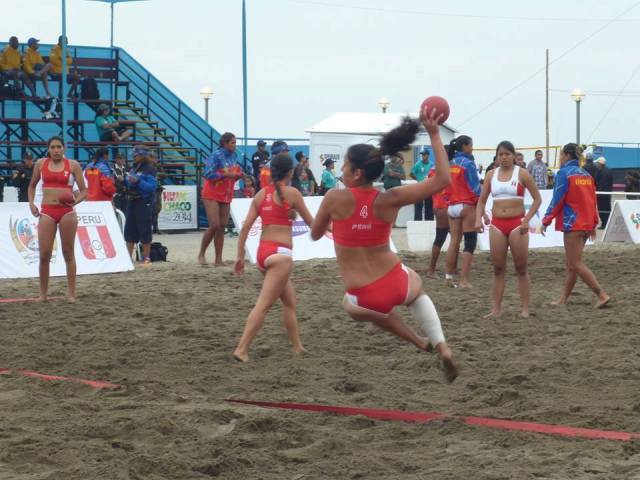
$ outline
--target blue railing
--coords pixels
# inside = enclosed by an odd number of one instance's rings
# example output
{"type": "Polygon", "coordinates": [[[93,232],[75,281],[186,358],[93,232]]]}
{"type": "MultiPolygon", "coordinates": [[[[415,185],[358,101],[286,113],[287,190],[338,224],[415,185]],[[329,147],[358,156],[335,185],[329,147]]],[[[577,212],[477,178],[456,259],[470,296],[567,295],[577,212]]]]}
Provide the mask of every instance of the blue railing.
{"type": "MultiPolygon", "coordinates": [[[[168,134],[174,137],[175,141],[208,154],[217,147],[221,134],[211,126],[129,54],[125,50],[117,48],[117,54],[119,73],[119,80],[128,82],[127,100],[135,101],[137,107],[143,107],[153,120],[158,121],[168,134]]],[[[117,97],[122,93],[119,89],[117,97]]],[[[122,97],[116,100],[124,100],[122,97]]]]}

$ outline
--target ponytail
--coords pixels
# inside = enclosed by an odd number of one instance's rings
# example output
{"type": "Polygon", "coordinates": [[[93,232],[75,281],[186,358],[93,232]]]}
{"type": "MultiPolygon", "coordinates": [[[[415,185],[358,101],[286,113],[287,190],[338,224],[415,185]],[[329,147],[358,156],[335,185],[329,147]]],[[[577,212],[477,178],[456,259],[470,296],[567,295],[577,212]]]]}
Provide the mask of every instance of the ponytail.
{"type": "Polygon", "coordinates": [[[374,181],[381,175],[384,169],[384,157],[396,155],[401,152],[410,148],[411,144],[415,141],[420,125],[419,121],[406,116],[402,120],[400,125],[382,136],[379,149],[367,144],[357,144],[350,147],[347,151],[347,156],[351,164],[354,169],[363,169],[366,181],[374,181]]]}
{"type": "Polygon", "coordinates": [[[293,170],[293,161],[290,155],[285,152],[283,152],[276,155],[271,161],[270,167],[271,175],[271,180],[275,187],[277,195],[281,203],[285,203],[285,200],[278,182],[284,179],[291,170],[293,170]]]}
{"type": "Polygon", "coordinates": [[[456,152],[462,151],[462,148],[467,145],[472,145],[472,138],[466,135],[462,135],[453,139],[450,143],[446,149],[450,161],[454,157],[456,152]]]}
{"type": "Polygon", "coordinates": [[[579,160],[580,157],[582,153],[582,148],[578,145],[575,143],[569,143],[563,146],[562,152],[567,155],[572,159],[575,160],[579,160]]]}

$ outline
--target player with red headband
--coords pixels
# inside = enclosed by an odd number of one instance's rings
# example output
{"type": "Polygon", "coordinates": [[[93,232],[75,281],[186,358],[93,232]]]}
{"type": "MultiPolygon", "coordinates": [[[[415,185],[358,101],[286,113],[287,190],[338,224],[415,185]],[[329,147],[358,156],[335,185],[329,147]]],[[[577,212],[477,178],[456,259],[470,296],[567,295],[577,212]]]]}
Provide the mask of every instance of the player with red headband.
{"type": "Polygon", "coordinates": [[[40,288],[40,300],[47,300],[50,264],[55,237],[59,229],[62,251],[66,266],[68,284],[67,299],[73,303],[76,299],[76,266],[74,248],[78,220],[73,207],[86,198],[87,193],[81,167],[77,161],[68,159],[64,155],[64,144],[62,138],[55,136],[47,140],[48,156],[37,161],[34,168],[33,176],[28,188],[29,204],[32,214],[39,218],[38,233],[40,260],[39,266],[40,288]],[[36,186],[41,179],[43,183],[43,197],[40,210],[35,204],[35,196],[36,186]],[[75,197],[72,191],[75,182],[80,190],[75,197]]]}
{"type": "Polygon", "coordinates": [[[436,173],[434,177],[415,184],[401,186],[381,193],[372,186],[384,169],[384,157],[406,150],[415,140],[420,123],[407,117],[400,126],[385,134],[381,139],[379,148],[366,144],[353,145],[348,149],[342,170],[344,183],[348,188],[343,190],[331,189],[324,198],[312,227],[311,237],[316,240],[322,237],[332,224],[337,260],[346,289],[342,305],[353,320],[368,321],[426,351],[431,344],[439,354],[447,379],[452,382],[459,373],[453,359],[453,355],[445,340],[439,317],[431,299],[423,292],[421,278],[413,271],[402,264],[397,255],[390,250],[389,240],[392,226],[400,208],[409,205],[442,190],[449,182],[449,165],[439,132],[438,122],[441,118],[434,108],[431,112],[421,111],[422,123],[429,134],[436,159],[436,173]],[[418,336],[393,309],[400,305],[407,306],[426,333],[428,338],[418,336]]]}

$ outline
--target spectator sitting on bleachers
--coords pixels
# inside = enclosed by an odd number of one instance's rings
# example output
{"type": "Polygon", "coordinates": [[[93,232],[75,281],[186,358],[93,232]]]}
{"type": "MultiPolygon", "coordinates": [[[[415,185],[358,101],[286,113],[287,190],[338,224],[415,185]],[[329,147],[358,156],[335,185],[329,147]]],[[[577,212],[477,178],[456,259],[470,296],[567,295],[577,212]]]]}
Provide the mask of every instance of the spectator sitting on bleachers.
{"type": "MultiPolygon", "coordinates": [[[[34,88],[37,80],[42,81],[46,94],[48,98],[52,97],[49,87],[48,80],[48,75],[52,67],[50,63],[45,64],[42,55],[38,52],[39,44],[39,40],[32,37],[28,41],[28,47],[23,56],[23,69],[26,74],[34,85],[34,88]]],[[[34,97],[35,93],[35,87],[34,90],[34,97]]]]}
{"type": "Polygon", "coordinates": [[[109,150],[105,148],[101,148],[96,151],[93,163],[92,161],[85,167],[84,174],[87,184],[87,201],[112,201],[114,195],[116,190],[114,175],[108,163],[109,155],[109,150]]]}
{"type": "Polygon", "coordinates": [[[23,81],[30,90],[33,96],[36,96],[34,85],[22,69],[22,59],[19,50],[19,42],[17,37],[13,36],[9,39],[9,43],[0,54],[0,69],[5,75],[11,79],[13,79],[16,90],[21,90],[20,85],[20,81],[23,81]]]}
{"type": "Polygon", "coordinates": [[[132,132],[124,126],[120,126],[118,121],[110,114],[111,108],[106,104],[100,104],[98,107],[97,113],[95,121],[97,131],[100,141],[109,142],[120,142],[125,140],[130,136],[132,132]]]}
{"type": "MultiPolygon", "coordinates": [[[[49,59],[51,66],[50,76],[52,80],[60,82],[60,88],[57,97],[62,98],[62,56],[62,44],[63,38],[61,35],[58,40],[58,44],[52,47],[49,55],[49,59]]],[[[69,66],[72,65],[72,58],[67,49],[67,59],[66,63],[67,79],[67,83],[71,86],[68,94],[66,95],[70,98],[77,97],[77,89],[80,79],[80,78],[76,70],[69,71],[69,66]]],[[[68,46],[68,39],[66,39],[66,43],[68,46]]]]}

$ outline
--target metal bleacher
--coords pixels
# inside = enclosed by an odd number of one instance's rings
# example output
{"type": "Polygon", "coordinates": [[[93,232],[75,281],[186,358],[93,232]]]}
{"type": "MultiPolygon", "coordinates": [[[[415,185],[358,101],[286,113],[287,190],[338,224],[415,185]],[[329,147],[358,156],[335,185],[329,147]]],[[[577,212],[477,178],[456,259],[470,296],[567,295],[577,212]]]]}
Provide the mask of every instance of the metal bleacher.
{"type": "MultiPolygon", "coordinates": [[[[107,147],[125,154],[136,144],[143,143],[157,150],[160,161],[171,183],[188,184],[199,184],[202,160],[217,147],[220,134],[123,49],[80,46],[69,46],[69,52],[73,59],[73,67],[81,78],[91,77],[96,79],[100,95],[100,100],[84,100],[80,98],[69,100],[67,128],[68,139],[67,155],[84,163],[90,159],[97,148],[107,147]],[[95,126],[96,106],[101,103],[110,104],[117,119],[133,130],[133,134],[129,141],[116,144],[112,142],[100,142],[95,126]]],[[[5,170],[11,170],[28,151],[37,158],[46,154],[46,140],[51,136],[61,134],[61,121],[57,119],[42,119],[48,101],[26,96],[16,98],[0,97],[0,163],[5,170]]],[[[50,80],[50,89],[53,94],[66,93],[60,82],[50,80]]],[[[53,45],[41,44],[40,51],[45,59],[53,45]]],[[[43,86],[38,82],[38,95],[44,96],[43,86]]],[[[0,49],[5,49],[6,43],[0,43],[0,49]]]]}

